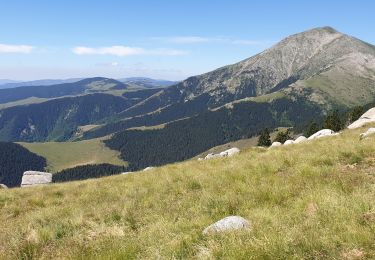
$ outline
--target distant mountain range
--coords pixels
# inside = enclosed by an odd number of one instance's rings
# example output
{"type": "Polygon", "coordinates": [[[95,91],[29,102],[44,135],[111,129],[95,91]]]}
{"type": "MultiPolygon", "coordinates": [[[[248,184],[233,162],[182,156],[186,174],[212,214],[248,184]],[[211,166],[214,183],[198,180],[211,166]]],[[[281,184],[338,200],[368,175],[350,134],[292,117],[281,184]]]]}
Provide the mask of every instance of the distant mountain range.
{"type": "Polygon", "coordinates": [[[293,127],[296,132],[301,131],[309,122],[322,120],[326,113],[334,109],[344,111],[358,105],[370,104],[375,101],[375,46],[337,31],[329,27],[322,27],[289,36],[269,49],[233,65],[229,65],[207,73],[189,78],[181,82],[174,82],[144,78],[131,78],[116,80],[104,78],[94,78],[48,86],[28,86],[0,90],[0,104],[6,104],[13,107],[0,109],[0,141],[28,141],[73,140],[77,138],[77,129],[86,124],[98,126],[88,128],[78,137],[85,139],[107,136],[106,145],[113,149],[120,151],[122,159],[129,162],[130,169],[137,169],[152,165],[158,165],[188,159],[212,147],[232,141],[257,135],[262,128],[293,127]],[[24,104],[26,99],[39,98],[42,103],[25,106],[17,106],[19,102],[24,104]]]}
{"type": "Polygon", "coordinates": [[[82,78],[73,78],[71,79],[67,79],[63,80],[57,79],[46,79],[30,81],[25,81],[5,80],[1,80],[0,78],[0,89],[11,88],[13,88],[25,86],[43,86],[59,84],[70,83],[76,82],[80,80],[82,80],[82,78]]]}
{"type": "Polygon", "coordinates": [[[129,84],[133,84],[147,88],[153,88],[168,87],[174,85],[178,83],[178,81],[170,81],[166,80],[154,79],[142,77],[132,77],[128,78],[118,79],[120,81],[129,84]]]}
{"type": "MultiPolygon", "coordinates": [[[[59,84],[72,83],[77,82],[85,78],[72,78],[70,79],[45,79],[30,81],[20,81],[5,79],[0,79],[0,89],[11,88],[21,87],[26,86],[46,86],[59,84]]],[[[132,85],[148,88],[152,88],[167,87],[173,85],[177,83],[177,81],[173,81],[153,79],[144,77],[132,77],[119,79],[117,80],[124,83],[134,84],[132,85]]]]}

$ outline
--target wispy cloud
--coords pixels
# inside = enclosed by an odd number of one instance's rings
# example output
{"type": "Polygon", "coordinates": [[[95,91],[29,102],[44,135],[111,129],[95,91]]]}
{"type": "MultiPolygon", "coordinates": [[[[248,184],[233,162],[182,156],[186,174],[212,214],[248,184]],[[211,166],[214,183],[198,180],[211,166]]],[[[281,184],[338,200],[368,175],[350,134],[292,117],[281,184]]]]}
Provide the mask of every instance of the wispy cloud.
{"type": "Polygon", "coordinates": [[[0,53],[19,53],[26,54],[31,53],[34,48],[33,46],[25,45],[16,45],[0,44],[0,53]]]}
{"type": "Polygon", "coordinates": [[[83,46],[79,46],[72,49],[73,53],[80,55],[110,55],[122,57],[127,56],[147,55],[151,55],[172,56],[185,55],[188,53],[185,51],[170,49],[146,49],[137,47],[119,46],[102,47],[96,48],[83,46]]]}
{"type": "Polygon", "coordinates": [[[191,36],[174,36],[172,37],[154,37],[151,39],[157,40],[161,40],[169,43],[182,44],[190,44],[211,43],[231,44],[240,45],[268,45],[274,43],[274,41],[266,40],[262,40],[240,39],[236,39],[228,37],[213,37],[191,36]]]}
{"type": "MultiPolygon", "coordinates": [[[[190,43],[204,43],[212,41],[212,38],[208,38],[196,36],[180,36],[176,37],[172,37],[164,38],[165,40],[171,43],[189,44],[190,43]]],[[[159,38],[159,39],[163,39],[163,38],[159,38]]]]}

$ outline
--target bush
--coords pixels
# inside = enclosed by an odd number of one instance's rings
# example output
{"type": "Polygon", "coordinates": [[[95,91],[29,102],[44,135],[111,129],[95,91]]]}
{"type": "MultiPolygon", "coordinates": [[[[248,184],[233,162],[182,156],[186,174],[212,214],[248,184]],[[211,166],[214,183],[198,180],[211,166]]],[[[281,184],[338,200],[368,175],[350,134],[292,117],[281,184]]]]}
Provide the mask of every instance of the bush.
{"type": "Polygon", "coordinates": [[[266,127],[260,134],[258,141],[258,144],[256,145],[260,146],[269,147],[271,144],[270,136],[269,131],[266,127]]]}
{"type": "Polygon", "coordinates": [[[288,140],[291,139],[290,132],[288,128],[286,131],[282,131],[278,132],[277,136],[275,137],[274,142],[278,142],[283,143],[288,140]]]}

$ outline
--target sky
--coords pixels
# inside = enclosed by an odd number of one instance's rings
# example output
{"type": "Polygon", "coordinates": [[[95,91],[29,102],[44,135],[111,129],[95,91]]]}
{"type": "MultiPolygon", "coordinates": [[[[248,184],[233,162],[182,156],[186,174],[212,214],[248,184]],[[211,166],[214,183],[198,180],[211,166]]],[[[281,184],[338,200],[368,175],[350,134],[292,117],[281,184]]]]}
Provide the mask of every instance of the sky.
{"type": "Polygon", "coordinates": [[[323,26],[330,26],[344,33],[354,36],[375,45],[375,1],[316,0],[312,1],[280,0],[247,1],[243,0],[181,0],[177,1],[167,0],[148,1],[144,0],[66,0],[62,1],[40,0],[1,0],[0,5],[0,79],[26,80],[78,78],[100,76],[115,78],[139,76],[173,80],[181,80],[191,76],[207,72],[222,66],[235,63],[258,53],[271,46],[288,35],[323,26]]]}

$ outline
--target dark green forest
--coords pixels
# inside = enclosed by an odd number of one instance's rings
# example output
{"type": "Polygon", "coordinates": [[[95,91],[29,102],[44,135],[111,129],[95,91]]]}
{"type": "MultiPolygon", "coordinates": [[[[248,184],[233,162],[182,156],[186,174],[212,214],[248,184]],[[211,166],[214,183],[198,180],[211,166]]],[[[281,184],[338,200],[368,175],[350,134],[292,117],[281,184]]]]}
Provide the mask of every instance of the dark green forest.
{"type": "Polygon", "coordinates": [[[112,149],[120,151],[122,159],[129,161],[129,170],[136,170],[151,166],[156,166],[164,164],[188,159],[215,146],[236,140],[251,137],[257,135],[260,129],[266,128],[271,129],[281,126],[295,127],[297,129],[303,129],[311,120],[322,119],[323,113],[321,109],[315,105],[297,96],[293,99],[285,98],[278,99],[268,103],[244,102],[236,104],[230,109],[224,108],[214,111],[209,111],[187,119],[181,120],[167,124],[164,128],[144,131],[140,130],[128,130],[117,133],[110,139],[105,141],[106,145],[112,149]]]}
{"type": "Polygon", "coordinates": [[[63,170],[53,175],[53,182],[63,182],[79,180],[83,180],[93,178],[98,178],[118,174],[125,171],[126,169],[125,167],[108,164],[97,164],[95,165],[85,165],[63,170]]]}
{"type": "Polygon", "coordinates": [[[46,166],[46,159],[33,153],[32,153],[25,148],[18,144],[4,142],[0,142],[0,183],[7,185],[9,187],[16,187],[20,186],[23,174],[23,172],[28,170],[43,171],[46,166]]]}
{"type": "Polygon", "coordinates": [[[92,94],[82,96],[62,98],[49,101],[38,104],[33,104],[25,106],[18,106],[0,110],[0,141],[26,141],[30,142],[39,141],[51,141],[49,140],[62,141],[67,140],[73,136],[79,126],[95,123],[105,118],[113,115],[124,110],[132,105],[134,101],[111,95],[105,94],[92,94]]]}

